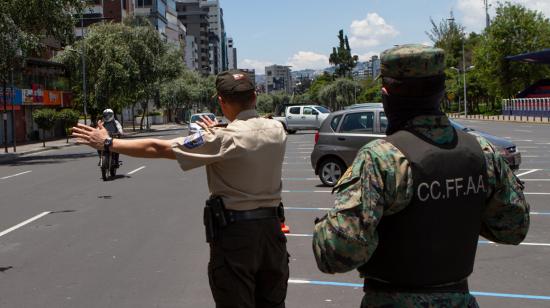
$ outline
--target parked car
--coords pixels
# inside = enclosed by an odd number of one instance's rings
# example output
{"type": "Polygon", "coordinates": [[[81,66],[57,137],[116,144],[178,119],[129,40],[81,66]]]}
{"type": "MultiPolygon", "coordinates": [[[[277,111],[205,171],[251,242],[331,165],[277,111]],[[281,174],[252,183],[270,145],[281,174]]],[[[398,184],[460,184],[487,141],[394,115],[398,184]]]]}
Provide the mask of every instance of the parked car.
{"type": "MultiPolygon", "coordinates": [[[[354,160],[359,149],[369,142],[386,136],[387,118],[381,106],[371,106],[360,108],[352,108],[332,113],[328,117],[315,136],[315,146],[311,154],[311,163],[312,167],[324,185],[334,186],[347,168],[354,160]]],[[[456,122],[450,121],[454,127],[474,135],[481,135],[491,142],[507,161],[513,170],[519,169],[521,161],[521,155],[517,150],[516,146],[508,140],[468,128],[456,122]]]]}
{"type": "Polygon", "coordinates": [[[294,106],[286,106],[280,116],[273,116],[272,118],[281,122],[288,133],[292,134],[299,130],[315,130],[319,129],[324,120],[327,118],[330,112],[327,108],[317,105],[298,105],[294,106]]]}
{"type": "Polygon", "coordinates": [[[197,121],[200,121],[201,117],[202,116],[206,116],[210,118],[211,120],[215,120],[216,116],[212,113],[199,113],[191,115],[189,122],[188,131],[189,135],[196,133],[202,130],[203,130],[201,126],[197,124],[197,121]]]}

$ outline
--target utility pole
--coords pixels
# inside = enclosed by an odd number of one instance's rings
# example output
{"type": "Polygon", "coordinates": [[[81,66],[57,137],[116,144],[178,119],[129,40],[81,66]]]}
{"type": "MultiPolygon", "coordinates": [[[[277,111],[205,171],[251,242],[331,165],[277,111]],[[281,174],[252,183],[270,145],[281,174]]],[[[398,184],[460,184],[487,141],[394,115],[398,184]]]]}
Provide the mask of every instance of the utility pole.
{"type": "Polygon", "coordinates": [[[489,7],[491,5],[488,2],[488,0],[483,0],[484,2],[485,11],[486,15],[486,27],[487,29],[490,25],[489,7]]]}
{"type": "Polygon", "coordinates": [[[463,74],[464,92],[464,113],[466,117],[467,115],[467,97],[466,74],[465,57],[464,38],[462,40],[462,50],[463,74]]]}
{"type": "Polygon", "coordinates": [[[15,107],[14,109],[15,103],[15,90],[13,74],[13,67],[11,70],[11,96],[12,110],[11,115],[12,113],[12,136],[13,148],[13,152],[16,152],[16,132],[15,113],[15,107]]]}
{"type": "Polygon", "coordinates": [[[5,78],[4,77],[3,84],[3,97],[4,101],[3,118],[3,124],[4,132],[3,130],[4,147],[5,153],[8,153],[8,147],[7,136],[8,132],[7,131],[8,127],[7,122],[8,119],[7,114],[7,96],[6,87],[7,87],[6,83],[7,83],[5,78]]]}
{"type": "Polygon", "coordinates": [[[82,8],[80,17],[81,24],[82,46],[83,47],[81,57],[82,55],[82,67],[83,89],[83,104],[84,120],[86,126],[87,124],[87,94],[86,73],[86,45],[84,33],[83,16],[83,10],[82,8]]]}

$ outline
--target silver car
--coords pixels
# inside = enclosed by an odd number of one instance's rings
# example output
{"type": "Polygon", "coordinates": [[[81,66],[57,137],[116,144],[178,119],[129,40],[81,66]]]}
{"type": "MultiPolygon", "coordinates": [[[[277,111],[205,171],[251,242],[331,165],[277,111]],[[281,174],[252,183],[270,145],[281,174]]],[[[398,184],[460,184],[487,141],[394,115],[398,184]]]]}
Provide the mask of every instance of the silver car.
{"type": "MultiPolygon", "coordinates": [[[[334,186],[350,164],[352,163],[361,147],[373,140],[386,137],[387,119],[382,106],[373,105],[366,107],[353,108],[332,113],[324,122],[315,136],[315,146],[311,154],[311,163],[316,175],[318,175],[323,184],[330,186],[334,186]]],[[[468,128],[451,120],[451,124],[457,129],[476,135],[482,136],[492,143],[505,159],[513,170],[518,170],[521,162],[521,155],[514,144],[508,140],[468,128]]]]}
{"type": "Polygon", "coordinates": [[[355,108],[331,113],[329,117],[325,120],[315,135],[315,146],[311,156],[312,167],[323,183],[328,186],[334,186],[338,180],[348,167],[353,161],[359,149],[367,143],[373,140],[385,137],[385,132],[387,124],[387,120],[383,109],[378,106],[371,106],[373,107],[355,108]]]}

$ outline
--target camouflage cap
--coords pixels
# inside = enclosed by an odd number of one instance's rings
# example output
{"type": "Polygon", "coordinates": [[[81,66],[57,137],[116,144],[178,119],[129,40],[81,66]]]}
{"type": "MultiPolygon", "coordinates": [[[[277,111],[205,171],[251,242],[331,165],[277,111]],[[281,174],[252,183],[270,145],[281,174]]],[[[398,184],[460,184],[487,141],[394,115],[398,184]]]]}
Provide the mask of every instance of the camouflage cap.
{"type": "Polygon", "coordinates": [[[394,78],[398,79],[403,78],[420,78],[440,75],[444,74],[445,64],[445,57],[443,49],[417,44],[409,44],[407,45],[401,45],[384,51],[381,55],[381,76],[394,78]]]}
{"type": "Polygon", "coordinates": [[[230,70],[219,73],[216,78],[216,89],[219,94],[235,94],[241,92],[246,92],[255,89],[254,83],[250,80],[248,73],[241,70],[230,70]]]}

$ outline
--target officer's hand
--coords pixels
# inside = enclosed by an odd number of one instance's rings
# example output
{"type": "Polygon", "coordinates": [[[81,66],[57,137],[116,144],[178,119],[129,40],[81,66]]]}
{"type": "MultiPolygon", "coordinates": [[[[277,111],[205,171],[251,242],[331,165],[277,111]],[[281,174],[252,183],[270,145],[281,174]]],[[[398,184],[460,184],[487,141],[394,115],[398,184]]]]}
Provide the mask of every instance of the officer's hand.
{"type": "Polygon", "coordinates": [[[103,122],[99,120],[98,124],[98,128],[93,128],[87,125],[79,124],[72,128],[72,135],[70,136],[77,138],[76,141],[79,144],[84,144],[92,147],[101,151],[104,147],[104,142],[109,136],[108,132],[103,126],[103,122]]]}
{"type": "Polygon", "coordinates": [[[197,124],[202,127],[205,131],[210,132],[212,131],[209,129],[217,125],[218,123],[217,119],[215,119],[213,120],[208,117],[203,115],[202,117],[201,115],[201,121],[198,121],[197,124]]]}

